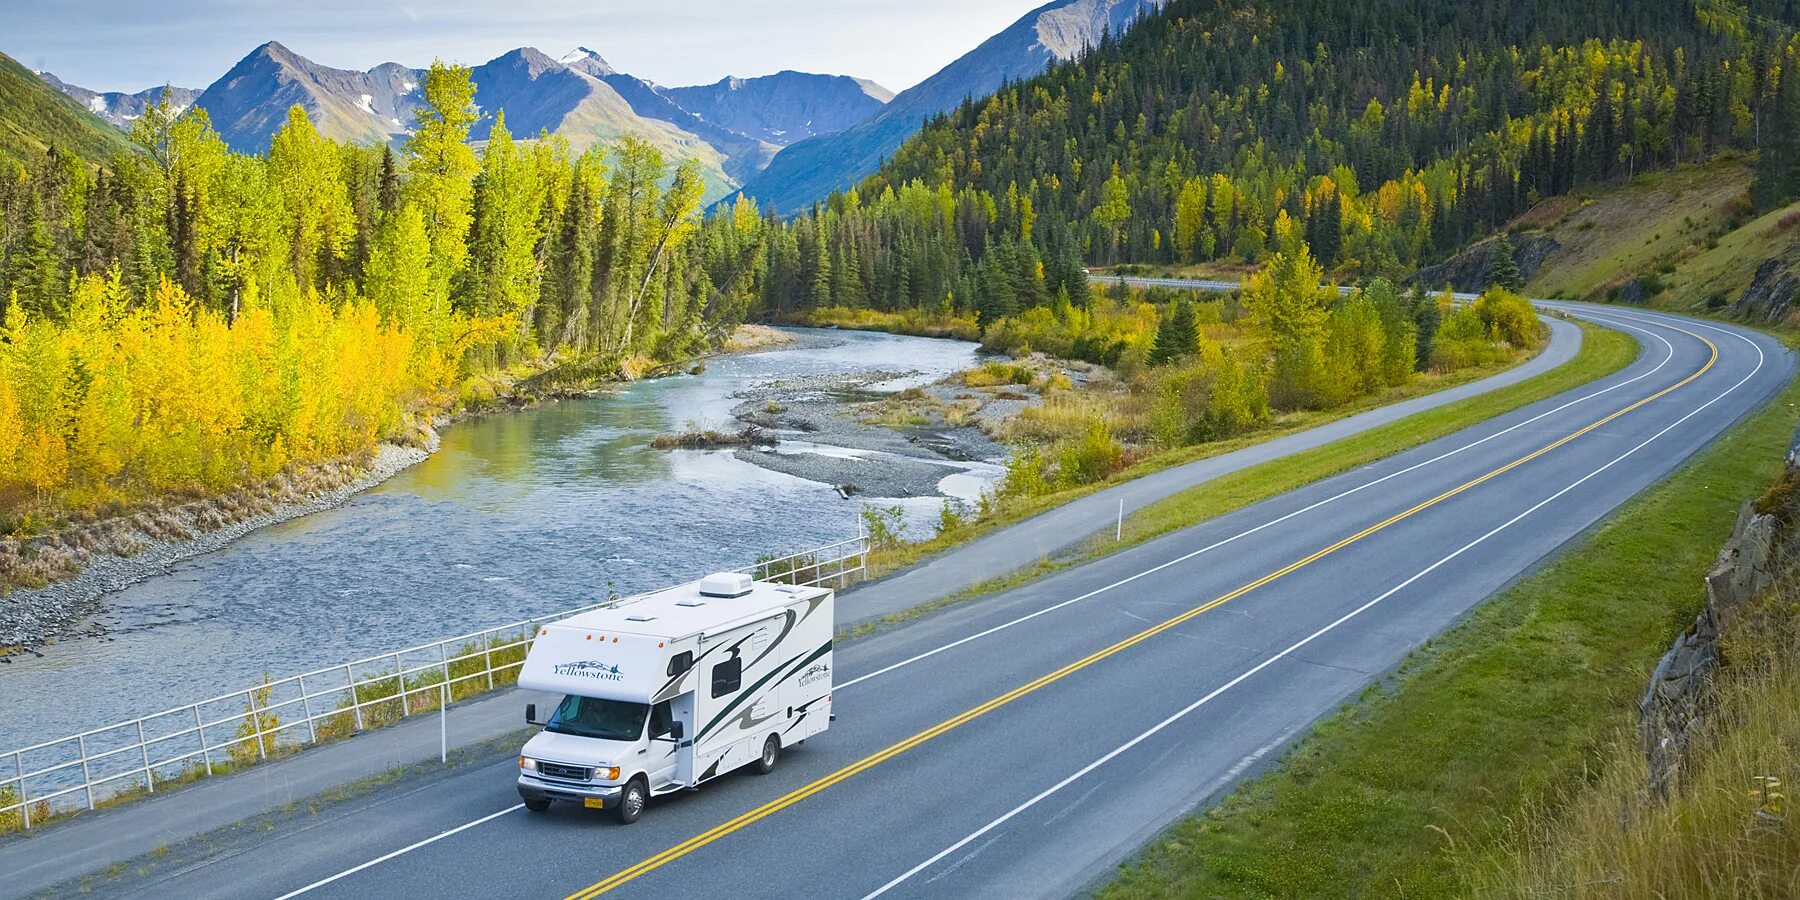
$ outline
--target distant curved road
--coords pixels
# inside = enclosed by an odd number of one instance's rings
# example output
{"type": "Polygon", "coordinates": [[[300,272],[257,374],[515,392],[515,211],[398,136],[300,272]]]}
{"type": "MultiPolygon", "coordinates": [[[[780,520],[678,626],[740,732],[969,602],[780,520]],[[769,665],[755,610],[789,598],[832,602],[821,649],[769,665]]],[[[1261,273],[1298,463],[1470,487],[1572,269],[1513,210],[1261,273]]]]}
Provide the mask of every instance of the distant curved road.
{"type": "Polygon", "coordinates": [[[107,886],[107,892],[170,897],[811,897],[1005,897],[1069,895],[1102,878],[1170,822],[1219,795],[1425,641],[1766,402],[1794,375],[1794,358],[1772,338],[1740,328],[1630,309],[1558,303],[1560,309],[1636,336],[1645,352],[1618,374],[1389,458],[990,598],[895,627],[839,649],[838,722],[763,778],[729,777],[656,805],[633,827],[569,807],[536,816],[517,809],[511,756],[305,817],[186,868],[107,886]]]}

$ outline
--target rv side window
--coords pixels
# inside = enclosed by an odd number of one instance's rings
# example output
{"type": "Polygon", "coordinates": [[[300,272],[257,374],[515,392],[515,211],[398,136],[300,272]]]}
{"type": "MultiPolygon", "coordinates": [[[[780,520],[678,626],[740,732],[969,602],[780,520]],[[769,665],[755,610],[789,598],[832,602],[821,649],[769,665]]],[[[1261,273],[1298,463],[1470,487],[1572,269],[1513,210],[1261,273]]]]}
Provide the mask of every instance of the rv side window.
{"type": "Polygon", "coordinates": [[[718,698],[735,692],[741,687],[742,665],[742,657],[735,657],[728,661],[717,664],[712,669],[711,679],[712,685],[712,698],[718,698]]]}
{"type": "Polygon", "coordinates": [[[672,656],[668,664],[667,675],[671,677],[681,674],[689,670],[693,664],[693,651],[683,651],[672,656]]]}

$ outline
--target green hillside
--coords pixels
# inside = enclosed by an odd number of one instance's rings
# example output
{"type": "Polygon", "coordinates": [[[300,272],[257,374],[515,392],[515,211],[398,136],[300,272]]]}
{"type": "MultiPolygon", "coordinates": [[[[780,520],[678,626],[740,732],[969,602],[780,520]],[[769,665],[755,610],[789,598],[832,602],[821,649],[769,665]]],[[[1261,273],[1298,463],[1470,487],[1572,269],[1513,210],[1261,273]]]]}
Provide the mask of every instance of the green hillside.
{"type": "Polygon", "coordinates": [[[52,145],[97,164],[130,149],[126,136],[46,83],[10,57],[0,53],[0,157],[23,161],[39,155],[52,145]]]}
{"type": "Polygon", "coordinates": [[[792,249],[778,248],[796,271],[771,280],[765,299],[778,311],[862,303],[879,309],[942,305],[995,318],[1052,301],[1062,285],[1076,298],[1080,268],[1125,263],[1172,266],[1208,263],[1259,264],[1273,252],[1284,228],[1297,230],[1320,261],[1342,278],[1403,277],[1480,239],[1551,198],[1597,190],[1731,153],[1759,161],[1752,193],[1764,213],[1800,195],[1800,124],[1800,72],[1799,6],[1789,0],[1648,0],[1531,0],[1502,6],[1470,0],[1177,0],[1081,56],[931,121],[876,174],[795,224],[792,249]]]}
{"type": "Polygon", "coordinates": [[[1546,204],[1514,224],[1519,236],[1548,238],[1556,244],[1529,280],[1528,287],[1535,295],[1651,303],[1681,310],[1717,309],[1735,302],[1750,286],[1759,268],[1767,261],[1792,254],[1800,240],[1800,203],[1777,206],[1759,214],[1749,201],[1752,168],[1735,158],[1654,175],[1546,204]]]}

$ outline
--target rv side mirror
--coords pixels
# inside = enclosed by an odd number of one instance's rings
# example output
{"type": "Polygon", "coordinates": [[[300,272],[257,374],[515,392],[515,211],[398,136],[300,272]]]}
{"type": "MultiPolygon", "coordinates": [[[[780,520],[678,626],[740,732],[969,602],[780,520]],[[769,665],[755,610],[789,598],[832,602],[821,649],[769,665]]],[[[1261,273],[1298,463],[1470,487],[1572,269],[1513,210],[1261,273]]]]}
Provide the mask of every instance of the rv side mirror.
{"type": "Polygon", "coordinates": [[[684,736],[684,723],[680,721],[673,721],[669,727],[669,735],[673,740],[678,741],[682,740],[684,736]]]}
{"type": "Polygon", "coordinates": [[[527,724],[536,726],[544,724],[538,721],[535,703],[528,703],[526,707],[525,716],[527,724]]]}

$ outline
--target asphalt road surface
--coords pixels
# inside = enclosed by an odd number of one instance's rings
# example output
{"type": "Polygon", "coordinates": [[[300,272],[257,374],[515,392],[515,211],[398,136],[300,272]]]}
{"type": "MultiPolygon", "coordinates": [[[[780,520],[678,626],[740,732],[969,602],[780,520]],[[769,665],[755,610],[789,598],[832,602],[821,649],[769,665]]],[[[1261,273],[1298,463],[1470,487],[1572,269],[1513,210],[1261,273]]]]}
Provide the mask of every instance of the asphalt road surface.
{"type": "Polygon", "coordinates": [[[1770,337],[1726,326],[1623,308],[1559,305],[1639,338],[1643,355],[1617,375],[1390,458],[994,597],[923,618],[838,649],[837,724],[784,757],[770,776],[733,775],[652,805],[634,826],[567,806],[537,815],[518,808],[511,755],[295,819],[213,855],[104,884],[102,893],[162,897],[656,897],[1056,897],[1092,886],[1165,826],[1277,757],[1286,744],[1427,640],[1770,399],[1793,375],[1795,360],[1770,337]]]}

